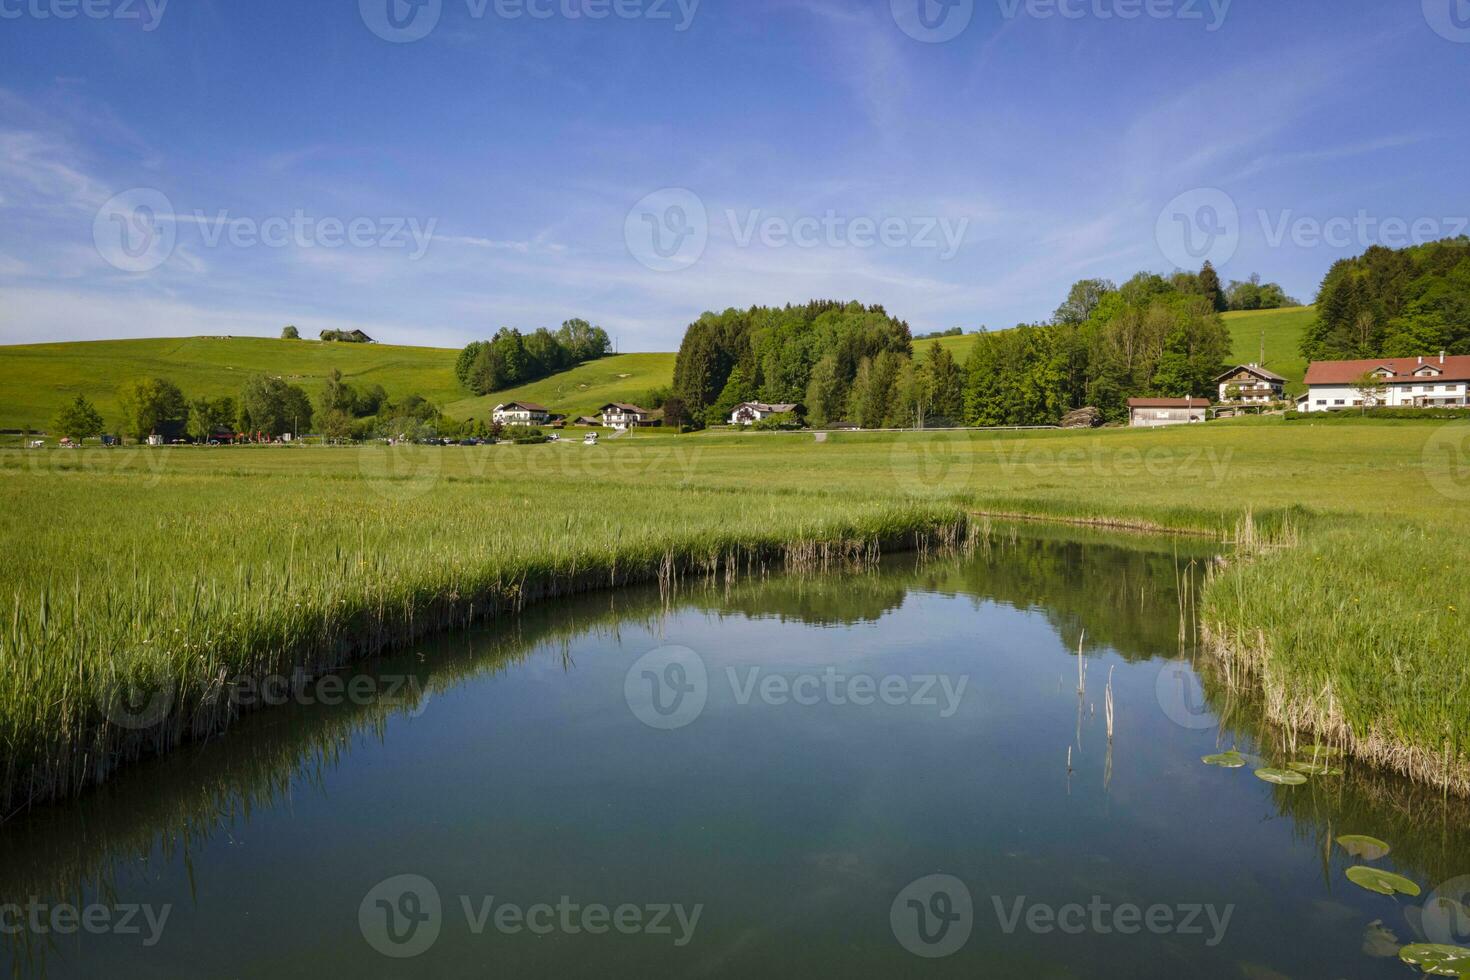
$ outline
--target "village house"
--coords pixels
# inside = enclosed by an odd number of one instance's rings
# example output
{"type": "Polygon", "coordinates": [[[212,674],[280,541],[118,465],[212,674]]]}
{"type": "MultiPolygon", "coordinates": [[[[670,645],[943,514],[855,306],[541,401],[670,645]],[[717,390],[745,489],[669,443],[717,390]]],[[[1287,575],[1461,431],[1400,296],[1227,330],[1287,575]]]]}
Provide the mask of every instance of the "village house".
{"type": "Polygon", "coordinates": [[[653,412],[635,405],[623,403],[609,403],[601,408],[600,415],[605,426],[621,431],[633,428],[652,426],[657,424],[653,412]]]}
{"type": "Polygon", "coordinates": [[[552,413],[545,407],[531,402],[512,402],[496,406],[492,415],[492,421],[505,426],[531,427],[548,424],[553,418],[552,413]]]}
{"type": "Polygon", "coordinates": [[[1265,404],[1285,400],[1286,379],[1253,363],[1235,366],[1215,379],[1218,386],[1218,401],[1228,404],[1265,404]]]}
{"type": "Polygon", "coordinates": [[[750,426],[757,422],[774,415],[793,414],[800,414],[801,408],[800,404],[788,403],[771,404],[754,402],[748,402],[735,406],[729,420],[730,425],[739,425],[750,426]]]}
{"type": "Polygon", "coordinates": [[[1436,357],[1383,358],[1358,360],[1312,362],[1305,378],[1308,389],[1306,404],[1299,409],[1310,412],[1337,411],[1355,408],[1390,407],[1415,408],[1467,407],[1467,388],[1470,384],[1470,356],[1449,356],[1443,351],[1436,357]],[[1363,384],[1368,376],[1378,379],[1370,385],[1363,384]]]}
{"type": "Polygon", "coordinates": [[[590,416],[579,416],[574,420],[573,424],[578,427],[596,427],[602,425],[601,418],[590,416]]]}
{"type": "Polygon", "coordinates": [[[1128,401],[1130,427],[1158,427],[1203,422],[1207,420],[1210,403],[1207,399],[1192,398],[1133,398],[1128,401]]]}

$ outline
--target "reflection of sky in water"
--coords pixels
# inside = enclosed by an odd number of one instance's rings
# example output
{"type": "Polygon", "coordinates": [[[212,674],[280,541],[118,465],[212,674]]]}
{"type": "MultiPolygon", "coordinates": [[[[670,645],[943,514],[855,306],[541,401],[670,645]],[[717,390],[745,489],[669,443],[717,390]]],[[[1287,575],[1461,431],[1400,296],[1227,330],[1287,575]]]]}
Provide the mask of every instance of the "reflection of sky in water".
{"type": "Polygon", "coordinates": [[[1462,822],[1444,829],[1463,810],[1371,773],[1294,789],[1272,789],[1245,770],[1206,768],[1199,757],[1234,745],[1272,755],[1270,743],[1176,724],[1159,702],[1159,671],[1178,651],[1173,549],[1019,541],[964,563],[895,561],[878,574],[688,590],[665,612],[655,592],[592,596],[531,611],[514,628],[447,636],[381,670],[417,670],[432,696],[419,718],[370,708],[286,709],[249,718],[229,737],[134,771],[77,805],[41,813],[0,833],[0,895],[69,887],[104,870],[120,901],[174,904],[163,942],[146,951],[117,937],[66,937],[44,959],[54,976],[222,972],[244,976],[419,975],[904,975],[922,966],[945,975],[1176,976],[1402,976],[1405,966],[1366,954],[1412,938],[1414,902],[1368,894],[1345,881],[1346,854],[1324,858],[1324,829],[1380,835],[1396,846],[1386,862],[1429,888],[1470,866],[1462,822]],[[702,903],[696,938],[684,949],[656,936],[471,934],[459,900],[505,902],[702,903]],[[1234,907],[1223,942],[1211,948],[1204,935],[1035,934],[1003,925],[1021,903],[1234,907]],[[400,963],[375,954],[358,931],[358,904],[378,882],[401,873],[428,877],[445,899],[441,936],[424,956],[400,963]],[[924,963],[903,950],[890,927],[890,903],[909,882],[938,873],[956,876],[973,895],[973,933],[954,957],[924,963]],[[637,720],[623,696],[627,671],[646,652],[671,645],[695,650],[708,674],[707,704],[685,727],[659,731],[637,720]],[[846,697],[862,680],[897,679],[938,702],[853,704],[846,697]],[[847,704],[762,697],[833,673],[847,704]],[[1110,667],[1118,706],[1110,779],[1102,699],[1110,667]],[[1089,663],[1079,719],[1076,643],[1086,629],[1089,663]]]}

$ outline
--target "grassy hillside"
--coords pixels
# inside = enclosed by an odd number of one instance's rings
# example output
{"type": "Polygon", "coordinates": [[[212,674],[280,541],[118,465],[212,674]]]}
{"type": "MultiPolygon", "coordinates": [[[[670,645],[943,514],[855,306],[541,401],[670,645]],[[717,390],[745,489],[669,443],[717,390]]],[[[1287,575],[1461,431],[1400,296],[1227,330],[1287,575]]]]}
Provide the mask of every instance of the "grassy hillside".
{"type": "Polygon", "coordinates": [[[672,353],[637,353],[612,356],[584,364],[533,383],[494,393],[490,396],[464,398],[461,390],[457,398],[442,405],[446,414],[455,419],[487,416],[496,404],[517,400],[532,401],[569,416],[593,414],[604,404],[614,401],[639,401],[650,389],[672,385],[676,354],[672,353]]]}
{"type": "Polygon", "coordinates": [[[1262,366],[1288,379],[1292,384],[1288,386],[1289,393],[1295,394],[1306,389],[1300,383],[1306,374],[1307,362],[1299,353],[1301,338],[1308,325],[1315,319],[1315,308],[1309,306],[1287,309],[1228,313],[1223,316],[1233,338],[1233,358],[1241,363],[1260,362],[1263,333],[1265,341],[1265,362],[1262,366]]]}
{"type": "Polygon", "coordinates": [[[237,395],[246,378],[256,372],[281,377],[311,390],[334,368],[356,384],[381,384],[392,397],[418,393],[440,404],[462,397],[453,372],[457,351],[445,349],[291,341],[262,338],[196,338],[125,340],[0,347],[0,428],[47,427],[56,410],[79,393],[89,397],[107,421],[115,418],[118,388],[135,378],[161,376],[177,384],[189,398],[237,395]]]}

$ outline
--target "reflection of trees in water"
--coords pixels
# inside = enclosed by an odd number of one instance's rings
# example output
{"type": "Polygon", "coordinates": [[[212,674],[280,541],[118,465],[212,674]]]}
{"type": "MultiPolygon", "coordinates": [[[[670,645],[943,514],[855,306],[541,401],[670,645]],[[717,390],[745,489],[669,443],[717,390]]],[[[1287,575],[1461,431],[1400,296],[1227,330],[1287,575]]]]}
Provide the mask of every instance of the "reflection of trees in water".
{"type": "MultiPolygon", "coordinates": [[[[1470,800],[1448,796],[1377,767],[1347,759],[1332,762],[1344,769],[1343,777],[1310,777],[1306,785],[1273,787],[1273,796],[1278,812],[1292,820],[1293,833],[1301,840],[1312,841],[1324,859],[1324,870],[1333,888],[1352,887],[1342,875],[1343,865],[1360,864],[1330,842],[1339,836],[1359,834],[1380,838],[1394,848],[1388,858],[1373,865],[1394,865],[1426,886],[1426,895],[1438,884],[1470,873],[1470,800]],[[1338,870],[1334,873],[1326,858],[1330,852],[1338,870]]],[[[1309,759],[1310,754],[1300,750],[1314,741],[1310,736],[1299,737],[1294,754],[1290,733],[1268,721],[1256,692],[1232,691],[1213,661],[1204,656],[1197,663],[1208,707],[1222,718],[1223,744],[1235,740],[1242,751],[1261,756],[1269,766],[1284,768],[1292,761],[1309,759]]]]}
{"type": "MultiPolygon", "coordinates": [[[[661,618],[687,608],[710,614],[777,619],[827,627],[872,622],[900,607],[913,590],[1006,603],[1045,615],[1071,650],[1085,628],[1089,645],[1110,647],[1133,661],[1178,651],[1177,571],[1210,559],[1209,545],[1039,526],[991,529],[970,557],[898,557],[859,573],[748,578],[729,583],[687,579],[662,594],[653,586],[586,595],[536,606],[490,627],[446,635],[408,655],[362,665],[352,673],[380,677],[412,675],[422,696],[431,697],[472,677],[502,671],[546,649],[559,650],[569,671],[571,646],[576,639],[599,634],[616,641],[623,625],[657,631],[661,618]]],[[[0,828],[0,896],[36,896],[53,902],[114,893],[126,884],[125,875],[150,860],[184,858],[211,836],[247,823],[252,810],[273,807],[304,786],[323,789],[325,775],[350,752],[355,738],[383,738],[388,720],[411,705],[347,702],[336,706],[280,707],[246,718],[225,737],[137,767],[74,802],[38,809],[0,828]]],[[[1470,817],[1463,802],[1450,802],[1396,779],[1353,766],[1345,779],[1276,790],[1279,804],[1306,838],[1321,840],[1327,832],[1374,834],[1396,845],[1392,859],[1434,883],[1464,871],[1453,859],[1470,854],[1470,817]]],[[[1270,743],[1248,711],[1236,705],[1227,724],[1244,745],[1270,743]]],[[[12,966],[29,974],[44,964],[46,949],[10,948],[12,966]]],[[[1221,703],[1220,688],[1205,677],[1213,707],[1221,703]]]]}

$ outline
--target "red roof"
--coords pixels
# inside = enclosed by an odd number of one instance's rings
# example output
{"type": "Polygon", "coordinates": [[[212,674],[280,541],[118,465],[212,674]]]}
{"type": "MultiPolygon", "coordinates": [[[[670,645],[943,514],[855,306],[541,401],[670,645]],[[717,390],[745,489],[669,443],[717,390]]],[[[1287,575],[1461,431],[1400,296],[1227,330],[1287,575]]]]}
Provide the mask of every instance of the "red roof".
{"type": "Polygon", "coordinates": [[[1177,408],[1181,409],[1202,408],[1208,408],[1211,404],[1209,400],[1197,398],[1131,398],[1128,402],[1129,408],[1177,408]]]}
{"type": "Polygon", "coordinates": [[[1359,360],[1312,362],[1305,378],[1307,385],[1339,385],[1350,384],[1366,373],[1386,368],[1393,372],[1390,383],[1408,383],[1428,381],[1470,381],[1470,355],[1446,356],[1443,363],[1437,355],[1432,357],[1386,358],[1359,360]],[[1419,375],[1415,373],[1427,367],[1436,369],[1443,373],[1419,375]]]}

